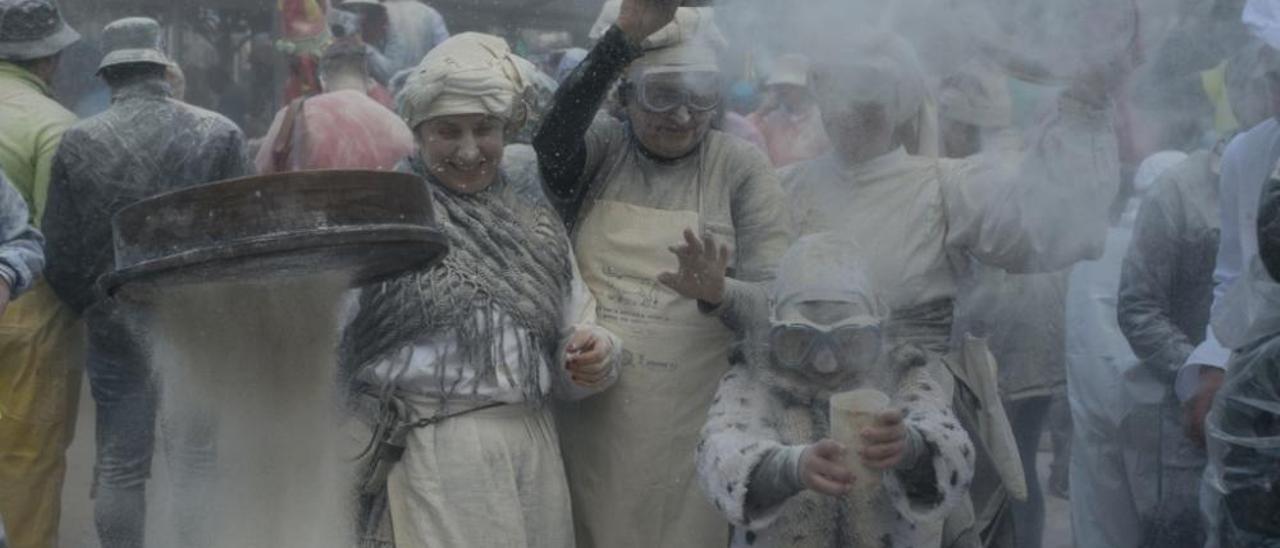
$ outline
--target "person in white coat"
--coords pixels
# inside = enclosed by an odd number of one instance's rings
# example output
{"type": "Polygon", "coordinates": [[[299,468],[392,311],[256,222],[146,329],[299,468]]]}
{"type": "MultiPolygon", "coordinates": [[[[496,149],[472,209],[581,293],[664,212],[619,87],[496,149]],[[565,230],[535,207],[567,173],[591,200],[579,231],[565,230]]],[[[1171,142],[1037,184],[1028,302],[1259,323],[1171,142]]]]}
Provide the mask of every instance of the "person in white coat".
{"type": "Polygon", "coordinates": [[[955,300],[971,259],[1014,273],[1051,272],[1100,254],[1110,206],[1119,186],[1118,149],[1113,129],[1109,95],[1120,74],[1111,63],[1103,63],[1079,77],[1061,95],[1057,109],[1026,140],[1027,144],[1011,163],[1003,153],[996,160],[980,155],[957,160],[908,153],[909,137],[927,143],[930,117],[925,80],[911,47],[895,36],[856,33],[852,43],[816,57],[815,90],[826,127],[836,149],[829,155],[793,166],[783,173],[783,186],[790,194],[792,218],[798,233],[834,232],[862,242],[869,257],[867,268],[893,313],[896,328],[889,333],[893,343],[914,342],[939,356],[957,381],[955,406],[979,449],[979,476],[985,468],[990,479],[976,482],[972,493],[979,532],[1000,518],[1008,498],[1025,498],[1026,483],[1017,450],[997,395],[994,364],[982,343],[963,334],[952,339],[955,300]]]}

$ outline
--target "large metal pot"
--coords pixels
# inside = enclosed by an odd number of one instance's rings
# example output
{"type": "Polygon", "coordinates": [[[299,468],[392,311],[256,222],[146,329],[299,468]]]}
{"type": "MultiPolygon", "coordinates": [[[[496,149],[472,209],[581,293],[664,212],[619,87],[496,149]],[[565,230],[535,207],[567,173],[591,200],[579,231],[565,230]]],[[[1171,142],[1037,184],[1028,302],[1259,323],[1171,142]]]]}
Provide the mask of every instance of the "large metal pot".
{"type": "Polygon", "coordinates": [[[403,272],[430,267],[448,251],[445,238],[435,227],[429,193],[422,179],[405,173],[326,170],[287,173],[231,180],[175,191],[144,200],[119,211],[113,221],[116,270],[99,280],[101,289],[109,295],[126,286],[132,289],[178,284],[249,280],[336,272],[347,274],[355,286],[381,280],[403,272]]]}

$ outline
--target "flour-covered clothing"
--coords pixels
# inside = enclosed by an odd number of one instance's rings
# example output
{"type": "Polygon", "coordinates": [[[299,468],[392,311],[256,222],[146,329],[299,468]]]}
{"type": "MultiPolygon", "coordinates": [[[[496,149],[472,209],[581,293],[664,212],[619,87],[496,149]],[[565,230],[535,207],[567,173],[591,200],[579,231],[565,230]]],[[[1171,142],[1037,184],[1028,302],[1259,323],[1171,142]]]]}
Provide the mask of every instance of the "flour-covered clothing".
{"type": "Polygon", "coordinates": [[[1199,151],[1162,175],[1140,207],[1134,229],[1134,239],[1124,260],[1118,305],[1120,325],[1134,351],[1151,372],[1171,384],[1176,374],[1200,343],[1204,342],[1214,295],[1214,267],[1220,241],[1219,181],[1214,154],[1209,151],[1199,151]]]}
{"type": "MultiPolygon", "coordinates": [[[[111,108],[68,129],[55,157],[44,224],[49,241],[49,282],[61,299],[84,316],[89,332],[90,354],[87,371],[96,406],[98,438],[94,484],[96,522],[105,547],[140,545],[143,541],[146,504],[144,486],[151,467],[158,402],[156,372],[168,365],[150,363],[144,310],[110,298],[100,298],[94,287],[98,277],[115,269],[111,216],[130,204],[169,191],[249,175],[250,169],[242,131],[226,117],[171,99],[169,85],[159,76],[146,76],[114,87],[111,108]]],[[[211,441],[204,435],[172,435],[184,463],[211,463],[211,441]]],[[[187,520],[199,513],[183,501],[175,509],[180,527],[195,526],[187,520]]],[[[208,432],[203,428],[183,423],[183,431],[208,432]]]]}
{"type": "Polygon", "coordinates": [[[833,153],[789,167],[783,174],[783,184],[791,196],[791,217],[799,234],[831,232],[851,238],[877,259],[868,265],[874,283],[881,288],[899,326],[888,333],[894,343],[913,342],[943,356],[957,378],[955,412],[961,416],[979,452],[978,479],[971,494],[979,531],[1000,519],[1007,489],[1016,492],[1026,481],[1012,440],[992,381],[977,381],[990,366],[984,351],[964,352],[965,359],[954,359],[966,334],[952,332],[956,298],[971,260],[1012,273],[1052,272],[1101,253],[1111,203],[1119,187],[1118,151],[1109,109],[1096,109],[1063,95],[1056,111],[1025,137],[1026,144],[1011,161],[1004,153],[953,160],[908,155],[903,147],[856,165],[847,165],[833,153]]]}
{"type": "MultiPolygon", "coordinates": [[[[395,542],[397,547],[468,548],[477,547],[570,548],[574,546],[570,502],[555,424],[550,408],[517,404],[481,411],[415,430],[408,439],[405,458],[388,476],[388,495],[395,542]]],[[[432,409],[438,403],[412,396],[408,401],[417,409],[432,409]]]]}
{"type": "Polygon", "coordinates": [[[1108,110],[1095,110],[1064,96],[1058,112],[1032,135],[1011,176],[1001,176],[1009,170],[980,156],[962,160],[936,159],[909,155],[902,148],[857,165],[845,165],[834,154],[796,165],[784,173],[783,185],[791,194],[792,216],[799,234],[829,231],[850,235],[879,260],[870,264],[873,278],[888,283],[887,300],[894,309],[955,298],[956,276],[952,261],[953,254],[967,254],[984,263],[1015,273],[1054,271],[1100,254],[1109,207],[1119,185],[1117,147],[1108,110]]]}
{"type": "Polygon", "coordinates": [[[918,363],[898,365],[895,400],[907,410],[906,427],[923,440],[923,450],[914,467],[885,472],[879,490],[871,496],[872,515],[857,515],[848,497],[832,497],[805,490],[767,507],[753,508],[755,474],[761,463],[782,451],[808,445],[830,436],[829,399],[836,387],[826,387],[809,393],[798,391],[760,363],[737,368],[725,376],[718,389],[697,452],[699,482],[717,507],[735,526],[733,547],[833,548],[851,546],[869,533],[861,529],[872,523],[884,535],[881,547],[940,547],[943,541],[943,524],[949,512],[965,498],[973,475],[975,453],[969,438],[950,409],[950,395],[931,377],[921,356],[918,363]]]}
{"type": "Polygon", "coordinates": [[[251,172],[242,131],[224,116],[171,99],[168,84],[159,79],[145,79],[114,89],[112,106],[103,113],[73,125],[64,136],[53,163],[48,205],[44,220],[50,262],[47,277],[60,298],[81,314],[102,303],[106,306],[91,313],[91,336],[101,349],[139,350],[125,347],[130,339],[111,302],[101,302],[94,288],[98,277],[115,269],[110,218],[116,212],[132,203],[168,191],[247,175],[251,172]]]}
{"type": "Polygon", "coordinates": [[[659,159],[645,151],[629,124],[597,115],[608,91],[629,64],[645,54],[639,45],[630,43],[618,27],[611,27],[580,66],[563,82],[534,142],[548,193],[572,231],[574,247],[583,276],[599,301],[599,318],[621,336],[624,348],[622,379],[610,392],[569,407],[558,415],[574,507],[578,544],[586,547],[712,546],[727,543],[728,527],[698,490],[692,457],[701,423],[721,375],[729,368],[734,329],[749,320],[750,309],[765,302],[765,288],[790,240],[785,200],[768,159],[747,142],[713,129],[685,158],[659,159]],[[715,308],[685,297],[657,281],[661,273],[679,268],[668,247],[681,244],[686,228],[730,247],[730,264],[721,305],[715,308]]]}
{"type": "Polygon", "coordinates": [[[30,224],[27,204],[21,195],[0,170],[0,278],[9,287],[11,299],[18,297],[33,285],[41,275],[45,266],[44,236],[30,224]]]}
{"type": "Polygon", "coordinates": [[[617,381],[621,342],[611,332],[596,325],[594,300],[579,276],[564,227],[543,194],[533,154],[519,144],[508,147],[498,178],[489,188],[470,196],[454,193],[427,173],[422,161],[414,157],[400,168],[423,177],[436,199],[433,212],[451,244],[450,254],[440,265],[361,289],[360,306],[343,337],[342,368],[361,419],[383,429],[387,409],[396,408],[405,422],[460,413],[466,414],[408,430],[403,457],[395,463],[380,493],[367,493],[361,498],[361,546],[485,546],[572,547],[573,533],[559,440],[546,399],[582,399],[607,389],[617,381]],[[575,329],[587,329],[613,348],[605,362],[607,377],[595,387],[576,386],[566,368],[564,350],[575,329]],[[468,412],[490,404],[498,407],[468,412]]]}

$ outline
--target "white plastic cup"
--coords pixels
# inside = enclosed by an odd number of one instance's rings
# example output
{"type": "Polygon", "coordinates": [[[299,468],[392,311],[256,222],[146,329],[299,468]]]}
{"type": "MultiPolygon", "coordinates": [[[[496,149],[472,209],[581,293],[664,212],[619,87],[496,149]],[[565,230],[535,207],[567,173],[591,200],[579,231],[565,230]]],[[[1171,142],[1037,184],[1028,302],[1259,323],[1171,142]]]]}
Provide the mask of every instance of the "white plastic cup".
{"type": "Polygon", "coordinates": [[[830,410],[831,438],[847,448],[843,462],[854,475],[854,491],[868,494],[876,491],[880,484],[881,472],[865,467],[859,454],[864,445],[861,431],[875,424],[876,417],[887,410],[891,400],[886,394],[874,389],[859,389],[833,395],[829,401],[830,410]]]}

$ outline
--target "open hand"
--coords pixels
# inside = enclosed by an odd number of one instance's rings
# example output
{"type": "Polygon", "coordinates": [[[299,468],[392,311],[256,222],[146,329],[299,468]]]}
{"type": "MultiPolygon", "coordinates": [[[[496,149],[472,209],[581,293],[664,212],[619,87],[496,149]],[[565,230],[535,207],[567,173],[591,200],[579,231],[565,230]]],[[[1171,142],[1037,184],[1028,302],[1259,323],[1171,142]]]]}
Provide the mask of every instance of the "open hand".
{"type": "Polygon", "coordinates": [[[884,412],[877,416],[875,423],[861,432],[863,447],[860,452],[860,456],[864,465],[875,470],[889,470],[894,468],[902,462],[907,446],[907,431],[904,422],[904,412],[900,409],[893,409],[884,412]]]}
{"type": "Polygon", "coordinates": [[[823,439],[805,448],[800,457],[800,474],[803,484],[813,491],[826,495],[836,497],[845,495],[852,489],[854,478],[853,473],[841,462],[846,449],[832,439],[823,439]]]}
{"type": "Polygon", "coordinates": [[[664,27],[674,19],[676,11],[682,4],[682,0],[623,0],[616,24],[626,34],[629,39],[638,44],[651,35],[664,27]]]}
{"type": "Polygon", "coordinates": [[[599,336],[590,329],[579,327],[570,338],[565,350],[565,367],[570,373],[572,381],[579,386],[586,388],[596,388],[609,377],[609,369],[605,361],[613,349],[610,341],[599,336]]]}
{"type": "Polygon", "coordinates": [[[707,235],[705,240],[700,240],[691,229],[686,229],[684,233],[685,245],[669,247],[670,251],[677,256],[679,268],[677,273],[664,272],[658,276],[659,282],[685,297],[702,301],[714,306],[722,303],[729,260],[729,251],[727,245],[718,245],[713,236],[707,235]]]}

